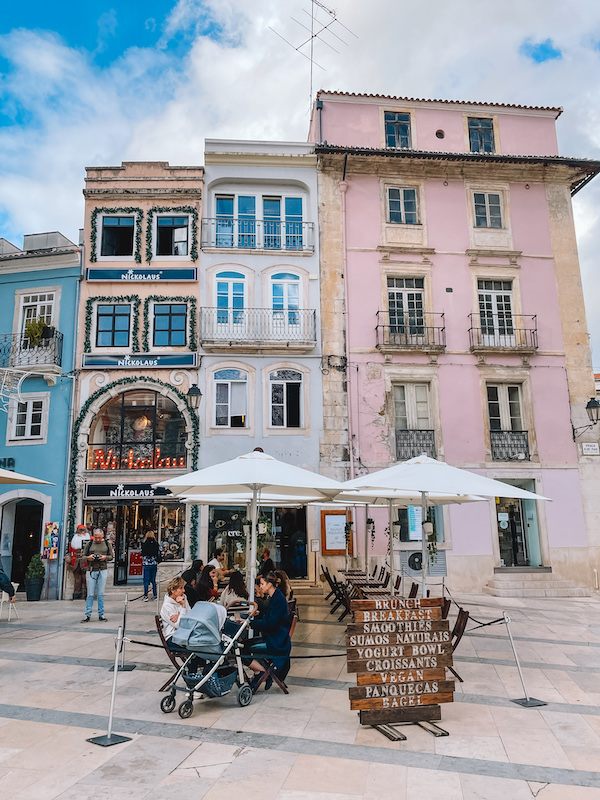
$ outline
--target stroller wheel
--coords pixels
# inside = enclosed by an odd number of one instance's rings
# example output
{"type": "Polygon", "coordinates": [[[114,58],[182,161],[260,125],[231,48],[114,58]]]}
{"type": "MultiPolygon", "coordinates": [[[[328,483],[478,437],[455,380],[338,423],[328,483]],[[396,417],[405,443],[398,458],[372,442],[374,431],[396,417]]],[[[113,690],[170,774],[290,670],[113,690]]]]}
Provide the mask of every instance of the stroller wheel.
{"type": "Polygon", "coordinates": [[[251,687],[247,684],[244,684],[238,688],[237,698],[238,704],[243,707],[247,706],[251,703],[253,695],[251,687]]]}
{"type": "Polygon", "coordinates": [[[189,700],[184,700],[179,706],[178,710],[179,716],[183,719],[187,719],[192,715],[193,711],[193,703],[189,700]]]}
{"type": "Polygon", "coordinates": [[[175,708],[176,702],[174,696],[170,694],[165,697],[161,700],[160,706],[161,710],[165,713],[171,713],[175,708]]]}

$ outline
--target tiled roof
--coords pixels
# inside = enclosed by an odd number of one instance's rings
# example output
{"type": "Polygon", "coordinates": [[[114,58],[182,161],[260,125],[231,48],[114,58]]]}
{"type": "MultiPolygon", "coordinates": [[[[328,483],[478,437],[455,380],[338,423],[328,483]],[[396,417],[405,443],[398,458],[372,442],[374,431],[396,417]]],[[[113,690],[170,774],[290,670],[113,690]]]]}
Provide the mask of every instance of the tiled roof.
{"type": "Polygon", "coordinates": [[[548,111],[555,112],[558,117],[563,111],[563,107],[552,107],[534,106],[506,103],[488,102],[456,100],[413,98],[374,94],[358,94],[347,92],[320,90],[317,94],[317,99],[321,99],[321,95],[329,95],[352,98],[365,98],[399,102],[438,103],[449,105],[473,105],[485,107],[504,108],[510,108],[523,110],[542,111],[548,111]]]}
{"type": "Polygon", "coordinates": [[[73,247],[65,248],[52,248],[28,251],[21,251],[0,255],[0,261],[17,260],[17,259],[48,256],[60,255],[62,254],[79,252],[80,248],[74,245],[73,247]]]}

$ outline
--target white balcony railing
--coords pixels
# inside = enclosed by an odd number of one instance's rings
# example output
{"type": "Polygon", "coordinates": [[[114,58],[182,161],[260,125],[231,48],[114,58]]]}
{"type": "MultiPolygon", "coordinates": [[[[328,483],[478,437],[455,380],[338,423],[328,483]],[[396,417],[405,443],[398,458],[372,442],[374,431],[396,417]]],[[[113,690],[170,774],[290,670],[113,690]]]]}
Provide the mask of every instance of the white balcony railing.
{"type": "Polygon", "coordinates": [[[314,226],[312,222],[246,219],[229,217],[203,218],[201,244],[202,248],[225,248],[298,252],[314,252],[314,226]]]}

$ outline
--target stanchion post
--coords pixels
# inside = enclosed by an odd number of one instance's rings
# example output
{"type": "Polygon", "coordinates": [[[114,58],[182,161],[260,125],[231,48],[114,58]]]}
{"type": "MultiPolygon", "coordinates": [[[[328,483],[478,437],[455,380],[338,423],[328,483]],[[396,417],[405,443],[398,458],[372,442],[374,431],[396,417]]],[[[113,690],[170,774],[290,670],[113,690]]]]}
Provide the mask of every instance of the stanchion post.
{"type": "Polygon", "coordinates": [[[119,626],[117,637],[115,652],[115,660],[113,668],[114,673],[110,705],[107,734],[87,739],[88,742],[96,744],[105,747],[132,740],[132,738],[112,733],[112,727],[117,684],[117,676],[119,669],[119,658],[124,645],[123,638],[123,628],[119,626]]]}
{"type": "MultiPolygon", "coordinates": [[[[133,671],[136,667],[136,665],[125,664],[125,638],[127,618],[128,595],[126,592],[124,601],[123,618],[122,627],[118,630],[122,630],[123,640],[120,652],[121,652],[121,664],[117,667],[119,671],[133,671]]],[[[109,671],[114,671],[114,666],[112,666],[109,671]]]]}
{"type": "Polygon", "coordinates": [[[546,702],[530,697],[526,688],[519,660],[517,654],[509,624],[511,620],[507,613],[504,610],[503,616],[511,646],[517,667],[521,683],[524,691],[525,697],[520,699],[512,700],[512,702],[526,708],[533,707],[538,707],[547,705],[546,702]]]}

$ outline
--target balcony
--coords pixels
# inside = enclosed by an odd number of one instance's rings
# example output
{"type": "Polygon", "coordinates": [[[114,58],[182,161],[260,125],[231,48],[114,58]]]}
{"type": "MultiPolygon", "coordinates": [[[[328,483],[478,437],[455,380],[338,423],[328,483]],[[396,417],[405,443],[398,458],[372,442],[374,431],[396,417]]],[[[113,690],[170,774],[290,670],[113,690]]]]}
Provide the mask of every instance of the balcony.
{"type": "Polygon", "coordinates": [[[443,313],[419,313],[395,314],[388,311],[377,311],[376,346],[381,352],[395,352],[401,350],[418,350],[428,352],[438,352],[444,350],[446,346],[446,339],[443,313]]]}
{"type": "Polygon", "coordinates": [[[310,254],[314,252],[314,222],[296,222],[277,220],[262,220],[221,217],[219,218],[206,218],[202,220],[201,248],[205,250],[213,248],[258,251],[262,253],[281,252],[303,254],[310,254]]]}
{"type": "Polygon", "coordinates": [[[396,439],[396,461],[404,461],[416,457],[424,453],[431,458],[436,458],[435,435],[435,431],[431,430],[397,430],[395,431],[396,439]]]}
{"type": "Polygon", "coordinates": [[[221,351],[225,350],[239,352],[271,350],[290,352],[302,352],[313,349],[316,345],[316,314],[315,310],[291,309],[286,310],[201,308],[199,315],[201,347],[209,351],[221,351]]]}
{"type": "Polygon", "coordinates": [[[530,457],[528,431],[504,431],[492,430],[490,433],[491,455],[493,461],[529,461],[530,457]]]}
{"type": "Polygon", "coordinates": [[[532,353],[538,349],[537,323],[537,315],[516,315],[508,313],[484,313],[473,313],[469,315],[471,326],[469,330],[470,349],[472,352],[479,351],[511,351],[523,353],[532,353]]]}
{"type": "Polygon", "coordinates": [[[33,347],[31,340],[23,334],[0,334],[0,368],[12,368],[21,372],[42,374],[51,386],[56,382],[56,376],[61,374],[63,341],[63,334],[51,328],[45,329],[48,335],[41,338],[37,344],[33,347]]]}

